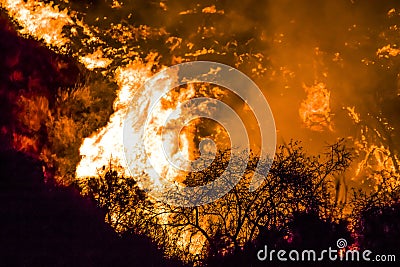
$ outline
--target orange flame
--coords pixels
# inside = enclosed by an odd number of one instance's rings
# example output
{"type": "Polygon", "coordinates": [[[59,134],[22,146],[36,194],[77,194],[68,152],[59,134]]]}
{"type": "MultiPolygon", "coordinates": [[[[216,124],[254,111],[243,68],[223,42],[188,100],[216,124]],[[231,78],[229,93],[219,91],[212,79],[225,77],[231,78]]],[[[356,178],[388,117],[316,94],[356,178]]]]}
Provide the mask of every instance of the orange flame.
{"type": "Polygon", "coordinates": [[[301,104],[299,111],[300,116],[305,126],[310,129],[314,131],[322,131],[326,129],[333,131],[333,124],[331,120],[330,97],[330,93],[325,84],[321,82],[317,83],[310,87],[303,85],[304,90],[307,94],[307,97],[301,104]]]}
{"type": "Polygon", "coordinates": [[[22,34],[26,34],[37,37],[38,39],[42,39],[47,45],[52,45],[60,48],[65,45],[68,41],[64,36],[62,32],[64,26],[73,24],[73,21],[68,13],[67,9],[60,11],[57,6],[52,6],[52,4],[45,4],[45,3],[32,0],[25,1],[21,0],[1,0],[0,5],[8,11],[9,15],[15,19],[21,27],[20,32],[22,34]]]}

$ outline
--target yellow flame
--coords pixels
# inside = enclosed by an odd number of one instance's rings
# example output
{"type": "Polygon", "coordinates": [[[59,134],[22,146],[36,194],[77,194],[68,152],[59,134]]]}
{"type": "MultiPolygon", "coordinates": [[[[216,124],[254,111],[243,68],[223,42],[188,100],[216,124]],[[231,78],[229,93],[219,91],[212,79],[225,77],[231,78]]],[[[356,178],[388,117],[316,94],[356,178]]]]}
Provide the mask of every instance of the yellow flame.
{"type": "Polygon", "coordinates": [[[389,58],[390,56],[394,57],[400,54],[400,49],[390,44],[387,45],[382,47],[378,49],[376,53],[379,58],[389,58]]]}
{"type": "Polygon", "coordinates": [[[52,45],[60,48],[65,45],[68,41],[64,36],[62,32],[64,26],[73,24],[73,20],[69,14],[67,9],[60,11],[58,6],[52,6],[52,4],[45,4],[45,3],[32,0],[25,1],[21,0],[0,0],[1,7],[6,9],[11,17],[16,20],[18,24],[22,26],[20,30],[19,30],[21,34],[27,34],[43,40],[48,45],[52,45]]]}
{"type": "Polygon", "coordinates": [[[211,6],[206,7],[202,9],[202,13],[209,13],[213,14],[216,13],[220,14],[224,14],[224,10],[217,10],[215,5],[211,5],[211,6]]]}
{"type": "Polygon", "coordinates": [[[98,68],[106,68],[111,64],[112,60],[107,58],[104,58],[103,56],[103,52],[100,48],[91,54],[87,54],[86,56],[82,56],[79,58],[80,62],[84,64],[87,69],[92,70],[98,68]]]}
{"type": "Polygon", "coordinates": [[[354,106],[352,107],[345,107],[345,108],[348,112],[348,114],[351,118],[356,124],[360,123],[361,119],[360,118],[360,114],[355,111],[355,107],[354,106]]]}
{"type": "Polygon", "coordinates": [[[85,138],[80,149],[80,154],[82,158],[76,169],[76,174],[77,178],[93,177],[98,175],[98,169],[109,164],[111,158],[112,163],[123,168],[125,176],[130,176],[124,162],[124,152],[122,139],[123,125],[123,120],[133,98],[135,91],[152,75],[151,68],[152,65],[143,63],[137,58],[125,67],[120,67],[116,72],[115,78],[119,87],[118,95],[114,103],[114,112],[111,116],[107,125],[88,138],[85,138]]]}

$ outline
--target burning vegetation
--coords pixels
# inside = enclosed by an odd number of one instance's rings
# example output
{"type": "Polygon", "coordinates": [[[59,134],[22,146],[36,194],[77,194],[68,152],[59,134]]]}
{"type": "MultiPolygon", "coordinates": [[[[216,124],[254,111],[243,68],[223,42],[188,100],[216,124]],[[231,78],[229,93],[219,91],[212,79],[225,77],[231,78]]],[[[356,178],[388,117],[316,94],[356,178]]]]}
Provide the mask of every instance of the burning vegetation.
{"type": "MultiPolygon", "coordinates": [[[[300,1],[297,8],[290,1],[209,1],[207,4],[177,3],[170,1],[40,1],[1,0],[1,75],[0,93],[4,100],[4,117],[1,118],[2,150],[14,149],[42,162],[46,181],[55,181],[58,185],[77,186],[82,194],[93,198],[106,215],[106,222],[119,233],[149,236],[169,256],[194,265],[255,261],[254,251],[268,240],[278,247],[325,246],[322,240],[310,240],[304,221],[331,239],[346,236],[354,248],[379,249],[380,239],[372,234],[379,231],[382,238],[400,237],[397,227],[400,196],[399,4],[395,1],[361,3],[360,1],[322,1],[317,4],[311,1],[300,1]],[[242,117],[251,141],[252,153],[239,159],[248,162],[242,181],[220,200],[200,207],[174,207],[150,198],[137,182],[147,175],[139,159],[134,173],[127,171],[122,140],[123,123],[130,105],[143,106],[172,82],[168,76],[153,84],[147,99],[137,99],[137,91],[151,77],[172,64],[204,59],[224,63],[239,69],[258,83],[270,104],[277,124],[280,145],[273,163],[266,160],[265,166],[272,165],[270,173],[256,192],[248,192],[249,178],[259,160],[260,133],[250,106],[226,89],[212,84],[180,86],[163,98],[153,122],[161,121],[186,100],[196,97],[211,97],[225,102],[242,117]],[[374,224],[376,214],[385,214],[383,230],[374,224]],[[368,240],[378,238],[375,245],[368,240]]],[[[214,181],[226,167],[230,157],[229,135],[222,126],[207,120],[195,120],[180,133],[178,148],[191,159],[201,155],[197,148],[203,139],[213,139],[217,146],[207,148],[218,153],[210,167],[198,172],[173,173],[174,180],[189,187],[214,181]]],[[[159,144],[148,140],[155,152],[159,144]]],[[[133,114],[140,122],[142,114],[133,114]]],[[[157,135],[160,128],[150,128],[157,135]]]]}

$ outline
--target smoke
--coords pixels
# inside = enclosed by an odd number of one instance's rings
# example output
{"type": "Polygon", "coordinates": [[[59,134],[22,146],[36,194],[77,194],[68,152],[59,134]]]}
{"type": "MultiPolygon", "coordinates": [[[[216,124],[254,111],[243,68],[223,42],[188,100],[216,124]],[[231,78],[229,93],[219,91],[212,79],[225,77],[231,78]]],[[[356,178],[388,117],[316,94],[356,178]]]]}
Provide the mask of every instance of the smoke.
{"type": "MultiPolygon", "coordinates": [[[[387,13],[392,8],[399,5],[393,1],[383,3],[355,1],[295,1],[270,1],[268,18],[270,22],[269,33],[273,38],[264,52],[270,58],[273,72],[277,72],[276,78],[271,75],[272,83],[266,86],[266,95],[271,98],[271,103],[282,138],[286,139],[292,137],[312,143],[310,147],[320,147],[321,142],[328,141],[336,137],[354,135],[356,130],[343,108],[349,106],[355,106],[357,111],[364,115],[368,113],[379,113],[383,99],[377,99],[377,95],[386,95],[386,99],[394,98],[396,89],[395,84],[397,73],[387,66],[387,62],[379,62],[376,53],[379,48],[388,42],[385,37],[384,31],[396,22],[388,17],[387,13]],[[333,134],[326,130],[322,133],[315,133],[303,127],[297,112],[300,102],[306,98],[302,84],[309,86],[320,82],[325,83],[331,94],[331,115],[334,125],[333,134]]],[[[393,118],[397,116],[393,114],[386,114],[393,118]]]]}

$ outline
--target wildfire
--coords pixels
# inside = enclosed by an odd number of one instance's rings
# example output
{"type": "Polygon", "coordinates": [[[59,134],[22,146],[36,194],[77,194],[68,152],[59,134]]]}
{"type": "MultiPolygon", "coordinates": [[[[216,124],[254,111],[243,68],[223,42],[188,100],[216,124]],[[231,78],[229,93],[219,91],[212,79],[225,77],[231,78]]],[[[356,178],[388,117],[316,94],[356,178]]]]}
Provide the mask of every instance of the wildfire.
{"type": "MultiPolygon", "coordinates": [[[[165,44],[170,52],[180,50],[184,46],[188,47],[171,62],[179,62],[208,55],[219,56],[226,55],[227,51],[218,49],[217,45],[208,47],[199,42],[199,46],[192,50],[195,44],[191,42],[185,43],[185,39],[167,34],[165,28],[152,28],[146,25],[141,25],[136,28],[121,24],[111,24],[107,32],[113,40],[122,43],[122,47],[115,48],[110,44],[100,39],[101,32],[86,24],[83,19],[78,19],[75,13],[66,9],[62,10],[55,4],[32,0],[0,0],[0,4],[20,27],[19,32],[42,41],[48,46],[62,53],[67,52],[72,42],[71,36],[77,37],[80,29],[86,38],[76,45],[80,48],[71,54],[89,70],[101,69],[104,79],[109,79],[116,83],[118,87],[113,105],[113,112],[106,126],[102,127],[83,140],[79,150],[80,161],[76,166],[75,178],[83,182],[90,177],[96,177],[103,166],[113,165],[119,167],[118,171],[125,177],[139,177],[149,169],[148,162],[143,161],[145,155],[152,157],[157,164],[153,167],[160,173],[166,173],[169,180],[181,182],[182,173],[175,171],[163,157],[164,153],[161,146],[166,145],[166,149],[172,159],[180,152],[188,159],[192,159],[197,144],[192,140],[198,133],[194,123],[182,130],[179,136],[169,135],[165,144],[153,136],[159,137],[164,122],[168,117],[181,103],[195,96],[197,90],[193,85],[172,90],[153,111],[153,116],[151,122],[146,129],[146,137],[139,134],[146,120],[144,112],[157,99],[157,95],[172,84],[175,77],[163,77],[144,89],[145,94],[138,95],[138,91],[147,80],[163,68],[158,61],[159,57],[158,53],[149,53],[146,58],[140,60],[139,45],[129,48],[128,43],[135,43],[141,37],[149,39],[154,36],[165,36],[165,44]],[[136,158],[136,162],[126,162],[123,140],[123,128],[127,118],[134,132],[138,133],[132,141],[131,158],[136,158]],[[140,139],[144,139],[148,150],[138,146],[140,139]],[[131,105],[143,112],[129,113],[131,105]],[[114,59],[115,51],[119,53],[114,59]],[[67,28],[71,31],[69,36],[67,28]]],[[[21,95],[17,100],[19,122],[32,131],[22,134],[13,133],[14,147],[27,153],[40,154],[40,159],[47,162],[53,157],[57,157],[48,147],[44,146],[36,135],[47,122],[53,120],[47,98],[21,95]]],[[[302,84],[307,97],[300,104],[299,115],[306,128],[318,132],[334,130],[330,102],[330,92],[325,83],[317,81],[312,86],[302,84]]],[[[374,171],[399,172],[396,168],[399,160],[387,146],[367,140],[365,129],[362,129],[360,138],[354,143],[361,157],[357,167],[356,178],[372,167],[374,171]]],[[[201,254],[206,240],[200,233],[194,234],[188,226],[187,231],[174,232],[174,228],[166,226],[171,240],[175,240],[180,250],[188,252],[193,255],[201,254]]],[[[63,123],[55,124],[60,136],[56,137],[75,141],[78,128],[69,117],[63,123]]],[[[202,8],[183,11],[179,15],[198,14],[202,13],[206,16],[224,15],[224,10],[219,10],[214,4],[202,8]]],[[[379,59],[399,56],[400,50],[394,45],[388,44],[377,50],[376,55],[379,59]]],[[[362,124],[361,116],[353,107],[345,107],[355,124],[362,124]]],[[[227,143],[223,127],[215,126],[213,136],[221,142],[227,143]]],[[[213,37],[219,30],[215,27],[203,27],[196,32],[213,37]]],[[[282,66],[283,75],[291,80],[296,74],[282,66]]],[[[155,185],[161,185],[158,177],[149,171],[150,182],[155,185]]],[[[114,0],[111,7],[117,10],[124,8],[124,3],[114,0]]],[[[251,72],[255,73],[266,68],[260,62],[251,72]]],[[[159,218],[168,226],[169,216],[166,212],[159,218]]],[[[197,223],[207,227],[211,220],[211,216],[197,223]]],[[[21,79],[22,73],[16,72],[12,75],[14,80],[21,79]]],[[[164,2],[159,2],[160,6],[165,12],[168,8],[164,2]]],[[[341,54],[336,53],[334,61],[342,61],[341,54]]],[[[119,214],[113,213],[110,220],[117,220],[119,214]]],[[[222,94],[216,86],[214,95],[222,94]]],[[[210,151],[215,148],[209,145],[205,147],[210,151]]],[[[157,206],[158,211],[163,211],[163,206],[157,206]]],[[[238,46],[237,41],[231,41],[232,45],[238,46]]],[[[388,13],[392,15],[398,11],[393,10],[388,13]]],[[[241,55],[235,55],[243,62],[241,55]]],[[[177,114],[183,113],[178,109],[177,114]]],[[[62,166],[62,159],[58,159],[62,166]]],[[[399,184],[399,180],[392,183],[399,184]]]]}
{"type": "Polygon", "coordinates": [[[326,129],[333,131],[333,124],[331,120],[330,97],[330,93],[325,84],[321,82],[319,82],[310,87],[303,84],[303,87],[307,95],[307,97],[301,104],[299,111],[300,116],[305,126],[310,129],[316,131],[322,131],[326,129]]]}

